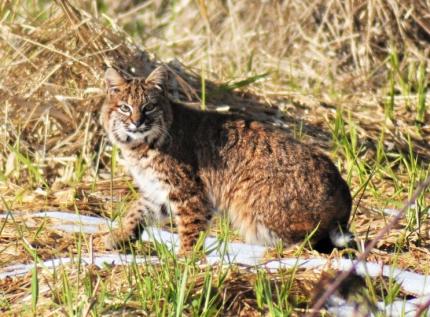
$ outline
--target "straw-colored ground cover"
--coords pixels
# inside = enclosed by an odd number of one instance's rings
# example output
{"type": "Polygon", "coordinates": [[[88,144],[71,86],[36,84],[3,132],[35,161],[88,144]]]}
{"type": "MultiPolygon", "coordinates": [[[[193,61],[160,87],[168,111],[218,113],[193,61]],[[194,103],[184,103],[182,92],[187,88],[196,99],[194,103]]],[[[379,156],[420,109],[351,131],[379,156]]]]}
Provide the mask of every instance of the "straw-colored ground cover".
{"type": "MultiPolygon", "coordinates": [[[[0,6],[0,211],[14,215],[0,222],[0,267],[21,263],[31,263],[56,257],[74,257],[75,263],[55,272],[35,270],[23,276],[0,280],[0,312],[9,314],[92,315],[118,315],[132,313],[137,315],[244,316],[303,314],[309,306],[321,275],[319,271],[299,269],[272,273],[240,266],[206,266],[179,260],[161,246],[143,243],[131,251],[137,254],[157,254],[162,260],[161,264],[98,267],[83,265],[79,260],[81,256],[104,251],[98,235],[64,233],[52,221],[13,214],[17,211],[57,210],[114,218],[123,212],[136,193],[133,183],[119,163],[119,151],[110,146],[98,122],[98,114],[104,98],[103,69],[112,63],[137,76],[146,75],[158,62],[166,63],[171,71],[170,96],[201,108],[238,111],[284,127],[294,136],[324,149],[335,161],[352,190],[355,204],[350,226],[362,248],[385,225],[422,180],[430,175],[430,112],[428,91],[430,68],[430,5],[428,1],[295,1],[190,1],[110,1],[55,1],[5,0],[0,6]]],[[[379,242],[367,259],[425,274],[430,270],[430,191],[427,187],[397,226],[379,242]]],[[[388,302],[409,296],[391,280],[365,279],[355,289],[360,303],[388,302]]],[[[269,250],[265,259],[289,256],[336,258],[341,254],[321,255],[306,248],[297,247],[290,250],[269,250]]],[[[228,241],[239,239],[223,219],[218,219],[210,233],[228,241]]]]}

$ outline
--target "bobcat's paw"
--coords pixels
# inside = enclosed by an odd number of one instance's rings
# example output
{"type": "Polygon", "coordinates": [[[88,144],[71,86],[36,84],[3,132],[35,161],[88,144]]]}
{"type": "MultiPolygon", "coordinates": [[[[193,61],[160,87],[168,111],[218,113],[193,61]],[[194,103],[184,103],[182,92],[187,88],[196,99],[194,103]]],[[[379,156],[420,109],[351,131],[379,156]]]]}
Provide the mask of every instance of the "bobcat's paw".
{"type": "Polygon", "coordinates": [[[177,253],[177,257],[180,258],[184,258],[188,257],[192,255],[192,250],[191,250],[180,248],[178,252],[177,253]]]}
{"type": "Polygon", "coordinates": [[[177,258],[181,259],[185,259],[188,261],[190,260],[195,262],[199,262],[202,264],[206,263],[207,261],[206,255],[204,251],[202,250],[196,250],[192,248],[191,249],[185,248],[180,248],[178,252],[177,253],[177,258]]]}
{"type": "Polygon", "coordinates": [[[136,241],[136,240],[135,236],[120,230],[114,230],[116,231],[109,232],[104,235],[102,239],[103,244],[105,248],[105,249],[110,250],[120,249],[132,242],[136,241]]]}

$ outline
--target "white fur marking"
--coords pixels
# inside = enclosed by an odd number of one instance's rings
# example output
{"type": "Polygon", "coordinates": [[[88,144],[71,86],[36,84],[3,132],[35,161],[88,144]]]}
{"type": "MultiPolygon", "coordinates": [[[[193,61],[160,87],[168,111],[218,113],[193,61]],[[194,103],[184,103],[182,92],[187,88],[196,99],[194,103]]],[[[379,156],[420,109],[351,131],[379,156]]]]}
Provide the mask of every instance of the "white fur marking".
{"type": "Polygon", "coordinates": [[[139,166],[130,166],[130,171],[132,174],[141,191],[155,204],[157,204],[160,208],[162,204],[168,203],[169,188],[164,183],[160,182],[159,178],[155,172],[151,168],[147,167],[143,169],[139,166]]]}
{"type": "Polygon", "coordinates": [[[348,246],[348,245],[353,239],[352,234],[349,232],[340,232],[339,230],[335,229],[331,231],[330,232],[329,234],[331,242],[335,245],[333,246],[335,246],[340,248],[348,246]]]}
{"type": "Polygon", "coordinates": [[[133,177],[140,190],[144,195],[154,212],[157,219],[162,221],[161,208],[164,203],[168,208],[170,205],[168,197],[169,197],[170,189],[168,185],[160,181],[159,177],[155,171],[150,166],[151,161],[156,153],[148,153],[148,158],[138,159],[134,158],[131,153],[124,152],[124,154],[126,165],[133,177]]]}

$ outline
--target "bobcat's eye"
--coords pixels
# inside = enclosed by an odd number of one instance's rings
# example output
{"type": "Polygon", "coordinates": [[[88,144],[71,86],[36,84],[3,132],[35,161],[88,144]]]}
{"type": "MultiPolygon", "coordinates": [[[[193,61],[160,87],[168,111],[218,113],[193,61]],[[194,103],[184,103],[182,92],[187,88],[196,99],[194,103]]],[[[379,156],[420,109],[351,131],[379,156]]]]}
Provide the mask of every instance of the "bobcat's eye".
{"type": "Polygon", "coordinates": [[[110,89],[108,90],[111,95],[114,95],[119,93],[120,91],[120,89],[116,87],[110,87],[112,88],[108,88],[110,89]]]}
{"type": "Polygon", "coordinates": [[[131,108],[128,104],[124,103],[121,103],[119,106],[119,110],[124,113],[127,114],[131,113],[132,109],[131,108]]]}
{"type": "Polygon", "coordinates": [[[148,103],[146,104],[141,107],[142,111],[142,112],[149,113],[150,113],[155,110],[155,104],[151,103],[148,103]]]}
{"type": "Polygon", "coordinates": [[[145,106],[145,112],[146,112],[148,113],[153,111],[154,109],[155,111],[155,105],[151,103],[149,103],[149,104],[145,106]]]}

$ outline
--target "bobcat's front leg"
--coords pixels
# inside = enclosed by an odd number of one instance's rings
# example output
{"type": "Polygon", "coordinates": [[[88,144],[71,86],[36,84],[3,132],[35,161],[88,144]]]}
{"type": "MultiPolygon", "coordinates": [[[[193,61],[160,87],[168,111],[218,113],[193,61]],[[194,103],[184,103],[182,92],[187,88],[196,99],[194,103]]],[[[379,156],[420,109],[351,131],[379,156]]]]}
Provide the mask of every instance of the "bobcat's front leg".
{"type": "Polygon", "coordinates": [[[206,198],[200,189],[197,184],[192,184],[188,183],[188,186],[182,186],[179,188],[172,190],[169,197],[172,205],[179,234],[180,242],[179,256],[185,256],[190,254],[199,238],[200,234],[206,231],[210,220],[212,216],[206,198]]]}
{"type": "Polygon", "coordinates": [[[159,206],[152,202],[149,197],[148,198],[143,193],[138,200],[134,202],[119,224],[119,227],[106,235],[105,240],[105,244],[106,248],[111,249],[119,248],[122,245],[127,242],[133,242],[139,239],[141,234],[143,231],[145,226],[150,225],[168,218],[167,206],[163,205],[159,206]]]}

